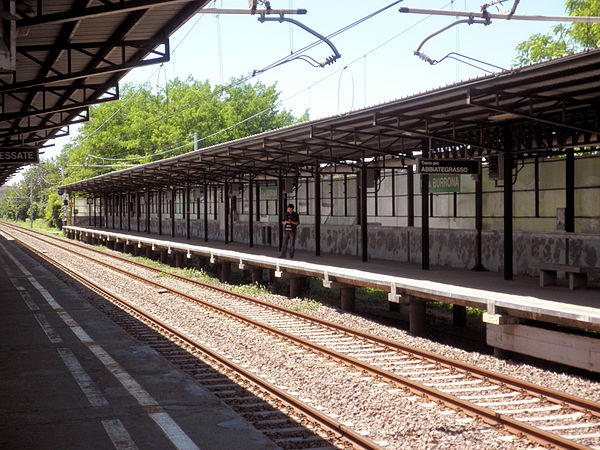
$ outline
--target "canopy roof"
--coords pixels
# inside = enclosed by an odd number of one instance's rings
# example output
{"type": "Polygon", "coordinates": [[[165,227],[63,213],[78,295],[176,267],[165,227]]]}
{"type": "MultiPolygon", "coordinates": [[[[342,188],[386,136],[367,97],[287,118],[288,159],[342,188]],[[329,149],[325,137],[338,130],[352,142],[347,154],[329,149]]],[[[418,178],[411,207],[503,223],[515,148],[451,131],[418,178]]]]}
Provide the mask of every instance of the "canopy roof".
{"type": "MultiPolygon", "coordinates": [[[[4,11],[4,18],[13,16],[14,20],[5,20],[4,40],[9,45],[0,46],[0,151],[39,150],[52,138],[68,135],[68,125],[88,121],[88,107],[94,104],[119,99],[118,81],[130,70],[136,67],[169,61],[169,48],[168,37],[209,1],[155,0],[123,0],[119,1],[91,0],[17,0],[13,11],[4,11]]],[[[0,157],[0,186],[24,163],[3,163],[0,157]]]]}
{"type": "Polygon", "coordinates": [[[365,167],[401,167],[427,152],[431,158],[480,158],[509,151],[520,157],[563,152],[567,148],[588,146],[593,148],[599,144],[600,48],[545,62],[489,75],[343,115],[307,122],[194,151],[174,157],[102,175],[63,186],[60,191],[94,195],[116,192],[131,192],[160,186],[193,185],[207,181],[216,183],[254,179],[270,179],[282,176],[312,176],[318,166],[322,172],[350,172],[365,167]]]}

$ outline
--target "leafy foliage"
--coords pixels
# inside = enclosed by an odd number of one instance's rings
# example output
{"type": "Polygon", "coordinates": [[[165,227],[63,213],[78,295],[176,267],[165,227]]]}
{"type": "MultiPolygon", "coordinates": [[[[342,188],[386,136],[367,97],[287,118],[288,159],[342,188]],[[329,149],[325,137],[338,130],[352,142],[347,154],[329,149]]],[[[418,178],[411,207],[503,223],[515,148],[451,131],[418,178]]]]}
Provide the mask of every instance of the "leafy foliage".
{"type": "MultiPolygon", "coordinates": [[[[575,23],[568,26],[562,24],[554,27],[551,34],[536,34],[517,46],[517,56],[515,60],[515,65],[520,66],[536,62],[540,62],[551,58],[560,56],[587,48],[596,47],[600,41],[600,24],[591,24],[575,23]]],[[[600,0],[566,0],[565,4],[568,15],[573,16],[600,16],[600,0]]]]}
{"type": "Polygon", "coordinates": [[[122,100],[93,106],[90,114],[91,120],[84,125],[79,136],[63,152],[68,166],[81,166],[67,176],[66,183],[92,177],[116,169],[91,167],[96,165],[137,164],[165,158],[188,152],[193,148],[193,134],[197,132],[200,148],[293,124],[296,120],[290,112],[279,108],[279,94],[274,86],[266,86],[259,82],[251,84],[239,79],[232,79],[227,87],[221,86],[211,87],[208,82],[201,82],[190,77],[184,81],[177,79],[172,80],[163,88],[154,93],[148,83],[142,86],[126,85],[121,92],[122,100]]]}
{"type": "Polygon", "coordinates": [[[259,82],[251,84],[241,79],[232,79],[229,85],[211,87],[208,82],[201,82],[190,77],[184,81],[174,78],[162,88],[154,91],[149,84],[139,85],[126,84],[120,91],[120,101],[103,103],[90,108],[90,121],[83,124],[78,136],[63,148],[60,155],[42,165],[31,167],[24,175],[23,180],[0,193],[0,215],[12,220],[29,218],[32,203],[34,219],[42,217],[52,226],[60,227],[60,199],[56,193],[56,187],[126,167],[125,164],[139,164],[185,153],[193,149],[193,134],[197,132],[201,148],[286,126],[307,118],[306,114],[298,119],[279,105],[279,94],[275,85],[267,86],[259,82]],[[114,167],[91,167],[108,164],[114,167]]]}

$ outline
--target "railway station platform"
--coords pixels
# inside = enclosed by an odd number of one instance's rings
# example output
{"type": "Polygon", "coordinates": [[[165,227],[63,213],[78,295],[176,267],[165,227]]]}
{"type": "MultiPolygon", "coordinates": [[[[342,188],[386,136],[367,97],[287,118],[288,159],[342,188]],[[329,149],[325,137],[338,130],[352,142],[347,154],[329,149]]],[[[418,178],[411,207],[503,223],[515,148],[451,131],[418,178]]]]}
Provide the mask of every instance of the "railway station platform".
{"type": "Polygon", "coordinates": [[[27,254],[14,242],[0,235],[0,412],[0,447],[4,449],[43,448],[165,448],[242,448],[264,449],[277,447],[210,393],[204,390],[152,349],[136,341],[27,254]]]}
{"type": "Polygon", "coordinates": [[[541,287],[538,277],[519,276],[510,281],[504,280],[501,273],[436,267],[424,272],[418,264],[374,259],[364,262],[357,257],[326,254],[316,257],[313,253],[297,250],[293,259],[279,259],[277,248],[242,243],[195,239],[88,227],[65,227],[64,231],[68,236],[90,243],[102,242],[111,248],[140,255],[159,257],[165,262],[170,258],[178,265],[183,265],[187,259],[196,258],[200,267],[210,263],[221,265],[221,279],[227,280],[232,264],[251,272],[253,281],[261,281],[263,269],[270,269],[273,276],[290,278],[290,297],[300,296],[306,277],[322,278],[324,287],[341,288],[341,308],[347,310],[355,309],[355,287],[369,287],[387,291],[391,310],[397,309],[400,303],[408,303],[410,330],[415,334],[421,334],[426,327],[425,316],[427,301],[445,302],[453,305],[455,325],[463,326],[466,322],[466,306],[484,310],[483,318],[487,328],[487,342],[500,354],[510,351],[600,373],[600,340],[588,335],[582,335],[582,331],[600,332],[600,283],[588,282],[584,289],[571,290],[566,279],[558,279],[557,285],[541,287]]]}

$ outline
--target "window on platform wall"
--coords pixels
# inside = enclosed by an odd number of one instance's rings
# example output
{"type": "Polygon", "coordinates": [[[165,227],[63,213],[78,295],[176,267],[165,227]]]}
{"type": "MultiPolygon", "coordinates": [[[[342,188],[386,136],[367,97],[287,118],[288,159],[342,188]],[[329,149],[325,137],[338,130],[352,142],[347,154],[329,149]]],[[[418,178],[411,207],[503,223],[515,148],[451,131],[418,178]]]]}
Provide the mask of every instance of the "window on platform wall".
{"type": "MultiPolygon", "coordinates": [[[[249,203],[249,184],[244,184],[242,191],[241,206],[241,214],[244,214],[249,213],[250,208],[249,203]]],[[[252,192],[254,200],[255,202],[255,192],[252,192]]]]}
{"type": "Polygon", "coordinates": [[[373,173],[374,181],[373,195],[376,202],[375,216],[390,217],[394,216],[396,212],[394,202],[395,193],[397,182],[394,178],[395,170],[389,169],[380,169],[378,172],[378,176],[373,173]]]}
{"type": "Polygon", "coordinates": [[[311,179],[307,179],[305,178],[299,182],[298,188],[296,192],[298,213],[301,214],[307,215],[311,214],[310,208],[314,205],[314,185],[311,179]]]}
{"type": "Polygon", "coordinates": [[[346,193],[345,216],[352,217],[356,217],[357,195],[357,184],[356,182],[357,178],[357,174],[348,174],[345,181],[346,189],[346,193]]]}
{"type": "Polygon", "coordinates": [[[149,192],[148,195],[148,200],[149,204],[148,205],[150,214],[156,214],[156,204],[155,206],[156,197],[153,192],[149,192]]]}
{"type": "Polygon", "coordinates": [[[196,192],[194,188],[190,188],[189,191],[189,195],[188,200],[190,204],[190,214],[193,214],[197,216],[198,212],[197,207],[198,203],[197,203],[195,194],[196,192]]]}
{"type": "Polygon", "coordinates": [[[207,192],[205,198],[206,198],[207,206],[207,211],[209,218],[210,218],[213,213],[213,209],[214,201],[213,202],[214,191],[213,187],[211,185],[207,185],[207,192]]]}
{"type": "Polygon", "coordinates": [[[147,207],[145,197],[143,193],[140,193],[139,195],[140,209],[139,207],[140,216],[142,216],[146,214],[146,209],[147,207]]]}
{"type": "Polygon", "coordinates": [[[184,191],[179,189],[175,191],[175,203],[174,208],[175,214],[179,215],[183,215],[184,213],[183,207],[184,203],[184,191]]]}
{"type": "Polygon", "coordinates": [[[324,218],[333,215],[331,198],[333,193],[332,184],[333,180],[332,178],[332,174],[325,174],[321,176],[321,216],[324,218]]]}
{"type": "Polygon", "coordinates": [[[332,174],[332,187],[330,191],[330,197],[332,204],[332,215],[337,216],[346,216],[346,203],[345,198],[346,192],[345,179],[344,174],[332,174]]]}
{"type": "Polygon", "coordinates": [[[162,209],[161,213],[163,216],[166,215],[170,214],[170,191],[162,191],[161,194],[161,209],[162,209]]]}

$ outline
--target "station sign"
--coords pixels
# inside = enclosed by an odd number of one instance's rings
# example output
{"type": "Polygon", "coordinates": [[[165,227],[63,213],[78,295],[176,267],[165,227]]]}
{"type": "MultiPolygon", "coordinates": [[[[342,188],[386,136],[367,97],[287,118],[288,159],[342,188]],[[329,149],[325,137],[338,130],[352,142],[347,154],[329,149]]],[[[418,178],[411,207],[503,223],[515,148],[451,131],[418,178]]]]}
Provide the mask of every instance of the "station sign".
{"type": "Polygon", "coordinates": [[[34,148],[30,149],[24,149],[23,148],[16,150],[0,150],[0,164],[6,164],[10,163],[19,164],[31,164],[39,162],[39,150],[34,148]]]}
{"type": "Polygon", "coordinates": [[[263,200],[277,200],[278,198],[278,187],[276,186],[260,186],[260,199],[263,200]]]}
{"type": "Polygon", "coordinates": [[[478,160],[464,159],[425,159],[421,158],[417,160],[417,173],[424,174],[455,174],[459,175],[468,174],[478,174],[480,165],[478,160]]]}
{"type": "Polygon", "coordinates": [[[461,184],[461,176],[457,174],[450,174],[448,175],[431,175],[429,178],[429,192],[434,193],[460,192],[461,184]]]}

